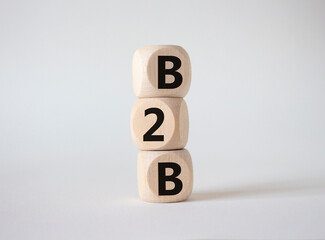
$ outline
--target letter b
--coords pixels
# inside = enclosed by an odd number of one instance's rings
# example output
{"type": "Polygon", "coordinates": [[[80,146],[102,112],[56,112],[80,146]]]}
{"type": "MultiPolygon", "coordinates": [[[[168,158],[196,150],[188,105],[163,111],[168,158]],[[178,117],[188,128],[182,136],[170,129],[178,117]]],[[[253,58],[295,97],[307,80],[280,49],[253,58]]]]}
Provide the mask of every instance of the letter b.
{"type": "Polygon", "coordinates": [[[183,79],[181,74],[177,71],[181,66],[181,61],[178,57],[172,56],[158,56],[158,88],[161,89],[173,89],[179,87],[182,83],[183,79]],[[174,77],[174,82],[170,83],[166,83],[166,75],[173,75],[174,77]],[[173,67],[169,69],[166,69],[166,62],[171,62],[173,63],[173,67]]]}
{"type": "Polygon", "coordinates": [[[183,186],[182,181],[176,176],[179,176],[181,172],[181,167],[177,163],[171,162],[164,162],[162,163],[158,163],[158,174],[159,190],[158,195],[162,196],[163,195],[175,195],[181,192],[183,186]],[[166,189],[166,181],[170,181],[174,183],[174,188],[169,190],[166,189]],[[173,174],[168,176],[166,176],[166,169],[168,168],[173,169],[173,174]]]}

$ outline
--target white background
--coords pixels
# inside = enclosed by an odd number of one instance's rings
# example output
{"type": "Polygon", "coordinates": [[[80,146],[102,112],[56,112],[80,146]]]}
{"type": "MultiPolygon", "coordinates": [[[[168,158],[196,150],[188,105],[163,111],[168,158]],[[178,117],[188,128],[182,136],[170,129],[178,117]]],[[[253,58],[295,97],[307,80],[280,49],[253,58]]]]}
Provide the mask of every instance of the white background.
{"type": "Polygon", "coordinates": [[[325,239],[325,1],[137,1],[121,2],[72,0],[52,1],[0,1],[0,239],[8,240],[13,239],[180,239],[325,239]],[[132,56],[137,47],[154,44],[175,44],[183,46],[191,57],[193,74],[190,92],[186,97],[190,114],[190,134],[187,148],[192,155],[195,175],[193,193],[189,201],[175,204],[149,204],[138,199],[136,177],[136,157],[138,151],[132,142],[129,125],[131,108],[136,99],[133,92],[131,78],[132,56]]]}

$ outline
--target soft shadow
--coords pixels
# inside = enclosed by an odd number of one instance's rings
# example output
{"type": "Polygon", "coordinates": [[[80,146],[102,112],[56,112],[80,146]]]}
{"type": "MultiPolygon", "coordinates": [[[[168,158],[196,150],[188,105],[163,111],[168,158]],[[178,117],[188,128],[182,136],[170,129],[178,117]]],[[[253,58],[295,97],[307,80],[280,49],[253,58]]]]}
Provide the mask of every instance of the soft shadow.
{"type": "Polygon", "coordinates": [[[246,197],[275,194],[287,193],[311,190],[325,190],[325,179],[314,179],[312,180],[308,179],[303,180],[292,180],[288,181],[268,182],[256,184],[244,185],[235,187],[223,188],[218,188],[207,191],[201,191],[193,192],[189,200],[190,201],[202,201],[219,199],[234,198],[239,198],[246,197]]]}

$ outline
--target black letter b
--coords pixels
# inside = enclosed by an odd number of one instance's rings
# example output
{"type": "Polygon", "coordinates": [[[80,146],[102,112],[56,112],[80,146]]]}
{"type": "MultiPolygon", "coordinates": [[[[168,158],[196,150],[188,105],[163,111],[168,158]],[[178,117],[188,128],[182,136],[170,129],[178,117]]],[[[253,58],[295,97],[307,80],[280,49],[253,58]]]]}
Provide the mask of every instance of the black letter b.
{"type": "Polygon", "coordinates": [[[181,61],[178,57],[172,56],[158,56],[158,89],[173,89],[178,87],[182,84],[182,80],[183,80],[182,76],[179,72],[175,71],[178,70],[181,66],[181,61]],[[170,83],[166,83],[166,79],[165,76],[167,75],[173,75],[175,79],[174,82],[170,83]],[[169,61],[173,63],[173,67],[170,69],[166,69],[165,66],[167,61],[169,61]]]}
{"type": "Polygon", "coordinates": [[[181,168],[177,163],[169,162],[165,162],[163,163],[158,163],[158,179],[159,187],[158,194],[159,196],[166,195],[175,195],[181,192],[183,186],[182,181],[178,178],[177,177],[181,172],[181,168]],[[173,189],[169,190],[166,189],[166,181],[170,181],[174,182],[175,186],[173,189]],[[172,168],[173,170],[173,174],[169,176],[166,176],[166,168],[172,168]]]}

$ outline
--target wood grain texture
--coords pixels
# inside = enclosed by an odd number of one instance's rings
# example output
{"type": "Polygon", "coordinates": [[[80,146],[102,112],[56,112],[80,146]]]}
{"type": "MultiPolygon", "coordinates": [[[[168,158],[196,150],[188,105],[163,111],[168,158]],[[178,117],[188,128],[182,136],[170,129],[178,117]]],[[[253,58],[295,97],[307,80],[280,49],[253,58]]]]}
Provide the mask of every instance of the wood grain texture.
{"type": "MultiPolygon", "coordinates": [[[[140,198],[145,201],[150,202],[164,203],[173,202],[184,201],[191,195],[193,186],[193,171],[192,162],[190,154],[185,148],[181,150],[163,151],[140,151],[138,155],[138,187],[140,198]],[[182,183],[182,189],[178,194],[174,195],[159,195],[158,163],[175,163],[179,165],[181,170],[179,175],[177,177],[182,183]]],[[[173,181],[165,181],[165,188],[170,190],[174,189],[176,185],[173,181]]],[[[166,175],[170,176],[174,173],[172,169],[166,168],[166,175]]]]}
{"type": "MultiPolygon", "coordinates": [[[[150,46],[142,47],[136,50],[133,57],[132,72],[133,84],[135,95],[140,98],[157,97],[184,97],[189,90],[191,82],[191,67],[189,55],[187,53],[182,47],[174,45],[158,45],[154,46],[150,46]],[[181,67],[177,71],[181,74],[183,79],[182,84],[178,87],[174,89],[158,89],[158,56],[174,56],[178,57],[181,61],[181,67]]],[[[173,75],[166,75],[166,82],[172,83],[175,79],[173,75]]],[[[171,62],[166,62],[166,68],[169,69],[173,67],[171,62]]]]}
{"type": "Polygon", "coordinates": [[[141,150],[164,150],[181,149],[185,147],[188,140],[189,126],[189,121],[187,105],[185,101],[181,98],[144,98],[142,99],[138,99],[133,106],[131,114],[131,131],[133,140],[136,146],[141,150]],[[157,115],[153,114],[149,114],[145,116],[145,110],[152,108],[158,108],[164,113],[164,120],[157,130],[152,134],[165,136],[163,141],[144,141],[143,137],[152,127],[157,121],[157,115]]]}

